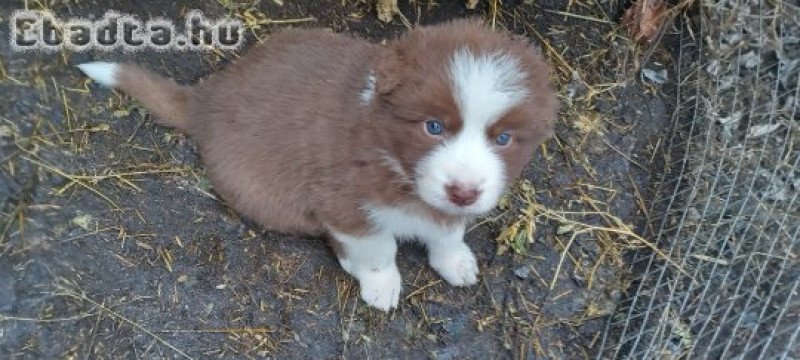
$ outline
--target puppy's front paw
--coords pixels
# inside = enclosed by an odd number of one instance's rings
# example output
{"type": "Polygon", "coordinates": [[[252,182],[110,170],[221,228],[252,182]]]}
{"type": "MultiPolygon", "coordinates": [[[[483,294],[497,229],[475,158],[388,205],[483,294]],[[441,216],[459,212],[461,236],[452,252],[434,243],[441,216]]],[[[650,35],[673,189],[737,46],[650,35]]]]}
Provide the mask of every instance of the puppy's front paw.
{"type": "Polygon", "coordinates": [[[369,305],[384,311],[388,311],[392,308],[396,308],[399,301],[399,297],[402,285],[402,280],[399,271],[395,265],[384,269],[364,271],[358,275],[361,298],[369,305]]]}
{"type": "Polygon", "coordinates": [[[454,249],[430,254],[430,265],[450,284],[456,286],[463,286],[474,285],[477,281],[477,276],[479,271],[476,259],[471,250],[464,244],[461,246],[455,246],[454,249]]]}

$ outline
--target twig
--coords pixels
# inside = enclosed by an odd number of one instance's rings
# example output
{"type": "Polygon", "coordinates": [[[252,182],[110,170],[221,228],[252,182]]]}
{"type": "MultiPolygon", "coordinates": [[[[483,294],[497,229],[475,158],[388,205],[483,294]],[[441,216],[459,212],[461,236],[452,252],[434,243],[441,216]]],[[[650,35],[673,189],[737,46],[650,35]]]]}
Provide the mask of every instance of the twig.
{"type": "Polygon", "coordinates": [[[0,315],[0,322],[5,321],[21,321],[25,322],[46,323],[52,323],[74,321],[79,320],[93,316],[98,315],[95,313],[87,313],[85,314],[77,315],[69,317],[49,319],[34,318],[26,317],[20,317],[12,316],[0,315]]]}
{"type": "Polygon", "coordinates": [[[403,301],[406,301],[416,295],[422,292],[428,288],[440,283],[441,283],[441,280],[436,280],[420,287],[406,296],[403,301]]]}
{"type": "Polygon", "coordinates": [[[612,22],[604,19],[600,19],[592,17],[576,14],[562,11],[558,11],[554,10],[544,9],[545,12],[551,13],[564,16],[569,17],[595,22],[606,24],[613,24],[612,22]]]}
{"type": "Polygon", "coordinates": [[[154,331],[154,333],[210,333],[214,334],[221,333],[246,333],[244,334],[256,333],[260,334],[267,333],[271,333],[275,331],[268,328],[260,327],[262,328],[233,328],[211,329],[169,329],[154,331]]]}
{"type": "Polygon", "coordinates": [[[559,274],[563,265],[563,263],[576,237],[580,234],[589,231],[585,230],[574,231],[563,251],[561,255],[554,274],[552,279],[549,285],[549,289],[551,292],[554,288],[559,274]]]}

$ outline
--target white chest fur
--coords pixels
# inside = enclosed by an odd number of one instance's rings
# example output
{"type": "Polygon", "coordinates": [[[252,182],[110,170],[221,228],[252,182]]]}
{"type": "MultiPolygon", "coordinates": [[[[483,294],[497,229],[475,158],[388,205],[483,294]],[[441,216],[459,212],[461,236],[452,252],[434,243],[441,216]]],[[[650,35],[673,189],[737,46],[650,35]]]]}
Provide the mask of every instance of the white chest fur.
{"type": "Polygon", "coordinates": [[[412,238],[416,238],[425,244],[427,239],[434,238],[455,237],[460,241],[463,236],[463,230],[466,224],[466,221],[448,225],[442,224],[425,215],[424,211],[410,206],[400,207],[370,206],[366,207],[370,220],[377,231],[388,233],[396,237],[405,239],[412,238]]]}

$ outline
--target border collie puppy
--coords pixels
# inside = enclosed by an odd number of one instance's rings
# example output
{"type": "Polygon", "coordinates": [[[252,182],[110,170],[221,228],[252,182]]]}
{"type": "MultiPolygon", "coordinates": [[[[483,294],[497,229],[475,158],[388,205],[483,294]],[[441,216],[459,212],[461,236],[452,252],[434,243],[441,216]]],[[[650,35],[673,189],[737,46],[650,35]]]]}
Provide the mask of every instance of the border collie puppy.
{"type": "Polygon", "coordinates": [[[103,62],[82,63],[78,68],[99,83],[125,91],[149,108],[158,123],[188,134],[196,143],[216,191],[239,212],[274,231],[330,235],[341,266],[359,281],[361,298],[370,305],[386,311],[397,306],[402,283],[395,259],[398,239],[416,239],[426,246],[430,265],[453,286],[475,285],[479,271],[475,256],[463,240],[466,223],[493,209],[511,181],[519,176],[538,145],[551,135],[558,105],[549,78],[550,68],[527,41],[492,30],[476,20],[461,20],[434,26],[418,27],[383,47],[358,38],[311,29],[291,29],[272,36],[226,69],[193,86],[183,86],[134,65],[103,62]]]}

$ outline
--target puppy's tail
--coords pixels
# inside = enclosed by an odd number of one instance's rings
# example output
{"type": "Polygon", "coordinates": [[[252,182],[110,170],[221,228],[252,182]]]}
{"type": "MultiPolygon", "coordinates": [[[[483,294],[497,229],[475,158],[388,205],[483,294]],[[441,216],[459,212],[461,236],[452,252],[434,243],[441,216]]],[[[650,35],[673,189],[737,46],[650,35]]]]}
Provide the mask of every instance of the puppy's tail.
{"type": "Polygon", "coordinates": [[[185,132],[190,130],[188,115],[188,99],[191,87],[179,85],[170,79],[158,75],[134,65],[106,62],[91,62],[78,65],[79,69],[95,81],[106,87],[121,89],[143,103],[148,110],[155,115],[154,120],[160,124],[168,127],[172,127],[185,132]]]}

